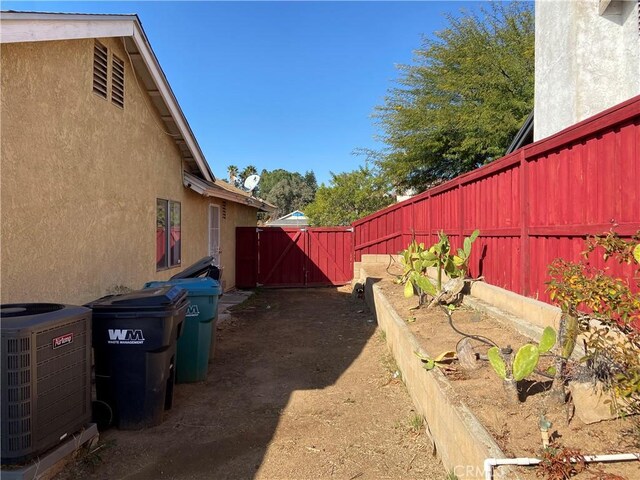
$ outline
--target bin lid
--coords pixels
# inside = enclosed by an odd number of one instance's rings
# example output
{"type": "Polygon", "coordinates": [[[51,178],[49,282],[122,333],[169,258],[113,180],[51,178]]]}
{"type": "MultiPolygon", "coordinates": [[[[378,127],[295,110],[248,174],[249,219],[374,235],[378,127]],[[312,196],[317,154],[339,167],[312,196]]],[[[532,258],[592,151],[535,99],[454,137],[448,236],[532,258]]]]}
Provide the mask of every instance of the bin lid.
{"type": "Polygon", "coordinates": [[[187,295],[187,291],[182,288],[175,286],[168,285],[150,289],[146,289],[134,291],[126,294],[105,296],[90,303],[87,306],[95,310],[149,310],[164,309],[175,306],[183,300],[187,295]]]}
{"type": "Polygon", "coordinates": [[[166,281],[153,281],[145,284],[145,289],[150,288],[158,288],[164,286],[176,286],[187,290],[189,295],[208,295],[217,296],[222,293],[220,284],[218,281],[208,277],[202,278],[193,278],[173,279],[166,281]]]}
{"type": "Polygon", "coordinates": [[[215,280],[220,280],[220,271],[216,264],[216,259],[212,256],[208,256],[199,260],[182,271],[171,277],[171,280],[190,278],[195,278],[203,276],[212,278],[215,280]]]}

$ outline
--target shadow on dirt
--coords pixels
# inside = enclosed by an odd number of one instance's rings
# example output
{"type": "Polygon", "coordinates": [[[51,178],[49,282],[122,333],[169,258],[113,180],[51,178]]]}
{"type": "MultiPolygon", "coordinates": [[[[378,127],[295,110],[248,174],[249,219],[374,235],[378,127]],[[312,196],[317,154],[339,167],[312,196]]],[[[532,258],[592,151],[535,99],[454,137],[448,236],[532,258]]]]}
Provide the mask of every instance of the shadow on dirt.
{"type": "Polygon", "coordinates": [[[109,431],[102,436],[106,440],[116,440],[117,446],[105,455],[103,462],[90,476],[96,478],[156,479],[252,478],[256,474],[278,426],[280,417],[294,390],[322,389],[335,383],[358,356],[375,329],[375,324],[362,299],[334,288],[302,289],[262,290],[236,309],[232,318],[219,327],[216,354],[206,381],[202,383],[177,385],[173,407],[161,426],[137,432],[109,431]]]}

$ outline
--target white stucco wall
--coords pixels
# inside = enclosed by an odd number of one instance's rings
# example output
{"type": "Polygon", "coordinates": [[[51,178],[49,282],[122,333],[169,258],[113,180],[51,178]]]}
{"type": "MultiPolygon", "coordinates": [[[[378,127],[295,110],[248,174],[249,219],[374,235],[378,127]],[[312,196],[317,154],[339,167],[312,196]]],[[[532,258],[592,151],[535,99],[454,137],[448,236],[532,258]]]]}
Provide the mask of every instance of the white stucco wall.
{"type": "Polygon", "coordinates": [[[535,101],[534,140],[542,139],[634,96],[640,94],[640,31],[637,0],[612,0],[602,15],[599,10],[606,5],[607,0],[535,0],[535,101]]]}

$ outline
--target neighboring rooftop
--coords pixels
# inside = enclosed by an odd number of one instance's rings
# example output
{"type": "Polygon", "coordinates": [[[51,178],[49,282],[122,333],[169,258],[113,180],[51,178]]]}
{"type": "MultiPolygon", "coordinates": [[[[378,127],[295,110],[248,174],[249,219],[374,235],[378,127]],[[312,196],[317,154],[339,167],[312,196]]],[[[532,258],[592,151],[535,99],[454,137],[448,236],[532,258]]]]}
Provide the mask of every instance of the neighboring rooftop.
{"type": "Polygon", "coordinates": [[[296,210],[288,214],[275,220],[267,222],[265,226],[284,227],[300,227],[309,226],[309,220],[304,213],[298,210],[296,210]]]}

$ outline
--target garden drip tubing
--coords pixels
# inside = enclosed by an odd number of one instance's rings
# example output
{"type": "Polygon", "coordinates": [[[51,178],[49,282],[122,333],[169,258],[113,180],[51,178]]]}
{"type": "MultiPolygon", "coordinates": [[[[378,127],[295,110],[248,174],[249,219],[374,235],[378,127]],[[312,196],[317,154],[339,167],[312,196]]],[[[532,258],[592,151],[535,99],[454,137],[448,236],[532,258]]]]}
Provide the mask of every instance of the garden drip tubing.
{"type": "Polygon", "coordinates": [[[388,275],[395,277],[398,275],[394,274],[393,274],[389,272],[389,268],[390,268],[392,263],[399,263],[394,259],[393,255],[389,255],[389,262],[386,268],[386,271],[388,275]]]}
{"type": "MultiPolygon", "coordinates": [[[[487,345],[494,346],[498,347],[498,345],[490,339],[486,337],[479,335],[468,334],[456,328],[453,323],[452,318],[451,312],[448,308],[442,307],[448,318],[449,324],[454,331],[463,337],[473,339],[487,345]]],[[[462,339],[461,338],[456,346],[456,351],[458,346],[458,345],[462,339]]]]}

